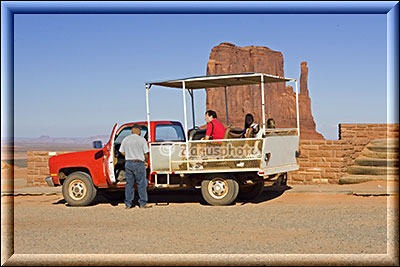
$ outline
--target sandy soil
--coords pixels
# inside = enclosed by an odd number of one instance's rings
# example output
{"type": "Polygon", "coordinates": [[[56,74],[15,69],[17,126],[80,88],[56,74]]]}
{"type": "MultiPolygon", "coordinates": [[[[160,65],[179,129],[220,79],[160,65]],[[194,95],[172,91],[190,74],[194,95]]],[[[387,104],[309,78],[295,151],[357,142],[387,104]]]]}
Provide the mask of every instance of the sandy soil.
{"type": "MultiPolygon", "coordinates": [[[[27,168],[13,167],[15,168],[2,169],[1,172],[1,190],[4,191],[12,190],[12,178],[14,175],[14,179],[22,179],[26,180],[27,176],[27,168]]],[[[17,189],[21,187],[17,182],[13,189],[17,189]]]]}
{"type": "MultiPolygon", "coordinates": [[[[387,254],[387,201],[394,197],[357,197],[349,195],[319,194],[280,194],[269,192],[263,195],[259,201],[252,203],[239,202],[234,205],[222,207],[210,206],[201,201],[200,192],[154,192],[149,194],[149,202],[156,204],[152,209],[144,209],[135,208],[126,211],[120,197],[113,201],[99,197],[95,205],[88,207],[68,207],[61,196],[14,197],[14,229],[15,253],[43,253],[47,254],[86,253],[94,253],[107,254],[111,253],[134,254],[159,253],[163,254],[176,253],[184,254],[191,253],[246,254],[251,253],[268,254],[283,253],[318,254],[322,253],[333,254],[369,254],[387,254]]],[[[3,197],[2,202],[12,201],[10,197],[3,197]]]]}

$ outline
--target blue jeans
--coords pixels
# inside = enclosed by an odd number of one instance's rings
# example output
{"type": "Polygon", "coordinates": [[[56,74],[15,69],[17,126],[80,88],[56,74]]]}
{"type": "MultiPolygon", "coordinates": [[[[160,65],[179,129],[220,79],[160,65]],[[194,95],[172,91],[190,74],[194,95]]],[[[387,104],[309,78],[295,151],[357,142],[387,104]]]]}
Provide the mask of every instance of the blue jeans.
{"type": "Polygon", "coordinates": [[[146,177],[146,170],[144,162],[126,161],[125,164],[125,176],[126,180],[125,193],[125,205],[129,207],[133,207],[134,192],[135,194],[134,186],[136,182],[138,191],[139,199],[139,205],[142,206],[146,205],[148,200],[147,191],[147,187],[148,183],[146,177]]]}

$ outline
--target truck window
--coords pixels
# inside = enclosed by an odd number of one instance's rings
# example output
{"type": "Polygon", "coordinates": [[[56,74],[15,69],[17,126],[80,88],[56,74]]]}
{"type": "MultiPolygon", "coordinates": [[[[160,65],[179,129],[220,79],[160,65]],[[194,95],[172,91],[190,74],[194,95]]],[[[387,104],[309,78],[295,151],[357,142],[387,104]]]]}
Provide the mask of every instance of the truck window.
{"type": "Polygon", "coordinates": [[[169,141],[184,141],[185,139],[183,131],[181,126],[180,125],[170,124],[158,124],[160,125],[156,125],[155,132],[155,140],[156,142],[169,141]]]}
{"type": "MultiPolygon", "coordinates": [[[[131,135],[132,133],[131,129],[133,128],[130,126],[125,128],[120,131],[115,140],[116,145],[117,144],[121,144],[123,139],[127,136],[131,135]]],[[[147,127],[142,125],[140,126],[142,127],[140,136],[144,137],[147,141],[147,127]]]]}

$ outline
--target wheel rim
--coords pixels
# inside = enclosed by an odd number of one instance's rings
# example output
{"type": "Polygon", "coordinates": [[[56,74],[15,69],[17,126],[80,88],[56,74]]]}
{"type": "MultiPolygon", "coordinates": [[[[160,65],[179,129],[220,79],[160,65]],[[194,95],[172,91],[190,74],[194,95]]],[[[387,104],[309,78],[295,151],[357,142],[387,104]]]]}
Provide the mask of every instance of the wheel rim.
{"type": "Polygon", "coordinates": [[[208,191],[211,196],[216,199],[221,199],[226,196],[229,190],[228,185],[226,180],[220,178],[216,178],[212,180],[211,180],[208,186],[208,191]]]}
{"type": "Polygon", "coordinates": [[[74,180],[70,183],[69,188],[69,190],[68,190],[70,197],[74,199],[75,200],[80,200],[84,198],[86,194],[87,190],[87,188],[85,184],[80,180],[74,180]]]}

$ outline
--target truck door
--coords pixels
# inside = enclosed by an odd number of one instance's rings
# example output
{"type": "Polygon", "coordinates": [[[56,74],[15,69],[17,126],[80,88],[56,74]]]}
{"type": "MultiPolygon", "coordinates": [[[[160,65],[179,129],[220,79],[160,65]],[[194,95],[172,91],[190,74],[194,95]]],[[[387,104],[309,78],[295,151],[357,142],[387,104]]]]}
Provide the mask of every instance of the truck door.
{"type": "Polygon", "coordinates": [[[179,154],[178,152],[181,147],[179,145],[175,147],[176,149],[175,153],[172,153],[171,150],[176,143],[182,144],[185,140],[185,136],[181,125],[177,123],[173,123],[165,124],[160,123],[155,126],[155,139],[152,143],[150,147],[151,166],[151,172],[164,171],[171,171],[170,166],[171,154],[179,154]]]}
{"type": "Polygon", "coordinates": [[[115,136],[117,129],[118,124],[115,124],[111,134],[109,142],[109,146],[107,149],[108,154],[106,155],[105,162],[105,171],[107,180],[112,183],[116,183],[116,180],[114,170],[114,160],[115,148],[114,144],[115,136]]]}

